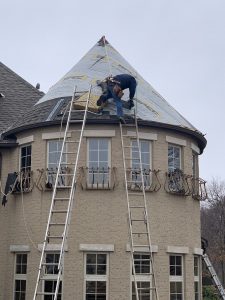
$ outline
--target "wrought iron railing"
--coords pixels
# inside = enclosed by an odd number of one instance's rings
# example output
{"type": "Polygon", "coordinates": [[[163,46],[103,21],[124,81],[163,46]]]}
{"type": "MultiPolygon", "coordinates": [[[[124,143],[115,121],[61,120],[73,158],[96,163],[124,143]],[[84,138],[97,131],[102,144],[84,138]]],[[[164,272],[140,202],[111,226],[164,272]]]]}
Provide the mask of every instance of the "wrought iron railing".
{"type": "Polygon", "coordinates": [[[190,175],[187,175],[182,172],[182,170],[178,169],[176,169],[173,171],[166,172],[166,177],[164,187],[166,191],[166,192],[179,195],[186,196],[191,195],[191,189],[189,181],[191,177],[190,175]]]}
{"type": "Polygon", "coordinates": [[[81,185],[82,189],[103,189],[105,190],[114,189],[117,184],[116,179],[116,169],[115,167],[111,168],[95,168],[81,167],[80,170],[80,177],[78,181],[81,185]]]}
{"type": "MultiPolygon", "coordinates": [[[[37,177],[35,181],[35,184],[37,188],[41,191],[48,190],[52,190],[55,184],[56,177],[58,168],[48,168],[44,169],[37,169],[37,177]]],[[[66,186],[70,184],[72,177],[72,173],[71,176],[69,176],[70,172],[70,168],[66,167],[61,167],[60,174],[58,178],[58,184],[57,184],[59,188],[62,187],[66,186]]]]}
{"type": "Polygon", "coordinates": [[[15,183],[14,183],[12,192],[15,193],[22,193],[20,192],[26,193],[31,192],[34,186],[33,177],[33,171],[29,170],[23,170],[19,172],[18,171],[17,175],[15,183]]]}
{"type": "Polygon", "coordinates": [[[192,197],[197,200],[202,201],[206,200],[208,196],[207,193],[206,185],[206,181],[200,178],[194,177],[192,176],[191,180],[192,188],[192,197]]]}
{"type": "MultiPolygon", "coordinates": [[[[158,176],[159,170],[143,169],[143,175],[145,191],[154,192],[158,191],[161,187],[161,184],[158,176]]],[[[128,187],[128,189],[133,190],[142,190],[142,185],[141,172],[140,168],[129,168],[131,169],[127,169],[127,178],[129,178],[128,187]]]]}

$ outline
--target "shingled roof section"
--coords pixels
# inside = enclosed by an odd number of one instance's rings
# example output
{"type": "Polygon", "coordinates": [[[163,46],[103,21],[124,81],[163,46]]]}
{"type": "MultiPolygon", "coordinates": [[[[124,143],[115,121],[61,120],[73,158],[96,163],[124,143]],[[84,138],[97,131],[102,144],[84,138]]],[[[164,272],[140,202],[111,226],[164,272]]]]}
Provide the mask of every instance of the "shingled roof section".
{"type": "Polygon", "coordinates": [[[19,118],[21,114],[28,111],[44,94],[44,93],[38,90],[29,83],[22,78],[17,74],[0,62],[0,133],[1,133],[11,126],[19,118]]]}

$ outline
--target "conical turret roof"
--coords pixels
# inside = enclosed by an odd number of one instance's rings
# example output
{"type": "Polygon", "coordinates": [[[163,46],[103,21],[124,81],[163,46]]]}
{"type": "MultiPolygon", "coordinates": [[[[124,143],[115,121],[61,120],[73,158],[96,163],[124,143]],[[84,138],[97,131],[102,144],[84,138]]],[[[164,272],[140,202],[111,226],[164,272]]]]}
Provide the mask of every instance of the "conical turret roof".
{"type": "MultiPolygon", "coordinates": [[[[137,114],[139,118],[143,120],[160,122],[189,128],[193,130],[197,130],[183,117],[161,96],[154,89],[149,83],[145,81],[142,77],[103,37],[97,44],[93,46],[87,54],[64,76],[56,84],[51,87],[47,93],[41,98],[37,104],[39,104],[49,100],[68,97],[72,97],[75,85],[80,92],[88,90],[91,83],[93,85],[92,96],[94,102],[101,94],[101,88],[96,86],[96,80],[102,80],[110,75],[116,75],[125,73],[133,75],[136,79],[138,84],[135,97],[137,100],[137,114]]],[[[111,104],[105,110],[109,110],[110,114],[115,114],[115,105],[111,104]]],[[[125,109],[124,114],[131,114],[132,112],[125,109]]],[[[128,99],[128,92],[123,97],[124,100],[128,99]]]]}
{"type": "MultiPolygon", "coordinates": [[[[92,86],[90,102],[91,108],[97,108],[96,101],[102,93],[101,87],[97,85],[97,81],[102,80],[110,75],[114,76],[120,74],[129,74],[135,77],[137,82],[137,87],[134,100],[137,105],[136,113],[139,120],[143,125],[167,128],[183,132],[192,136],[196,139],[201,150],[203,150],[206,144],[206,140],[202,134],[189,122],[180,114],[147,82],[143,78],[106,40],[103,36],[74,67],[54,85],[50,88],[48,92],[31,108],[29,112],[20,116],[17,121],[8,128],[5,132],[5,137],[27,128],[45,126],[56,124],[60,122],[62,115],[63,108],[70,99],[74,92],[75,87],[80,94],[80,98],[82,98],[89,89],[91,84],[92,86]]],[[[113,123],[118,122],[115,105],[112,98],[104,109],[104,115],[92,114],[88,114],[87,122],[94,123],[113,123]]],[[[133,116],[133,110],[124,109],[124,115],[129,118],[133,116]]],[[[129,99],[127,89],[123,97],[125,101],[129,99]]]]}

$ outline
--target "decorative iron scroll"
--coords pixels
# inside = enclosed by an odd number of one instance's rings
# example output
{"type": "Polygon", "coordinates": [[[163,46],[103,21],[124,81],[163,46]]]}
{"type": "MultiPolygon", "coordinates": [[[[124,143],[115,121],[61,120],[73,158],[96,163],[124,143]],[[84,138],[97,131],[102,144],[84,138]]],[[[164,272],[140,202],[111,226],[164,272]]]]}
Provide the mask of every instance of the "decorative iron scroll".
{"type": "Polygon", "coordinates": [[[175,169],[174,171],[166,172],[166,178],[164,187],[166,191],[166,192],[179,195],[186,196],[191,195],[191,190],[189,180],[192,177],[189,175],[187,175],[183,173],[180,169],[175,169]]]}
{"type": "Polygon", "coordinates": [[[206,200],[208,196],[207,193],[206,185],[206,181],[200,178],[193,177],[191,178],[192,188],[192,197],[197,200],[202,201],[206,200]]]}
{"type": "Polygon", "coordinates": [[[24,170],[17,173],[17,178],[12,191],[14,193],[22,193],[20,192],[26,193],[31,192],[34,186],[33,177],[33,171],[29,170],[24,170]]]}
{"type": "MultiPolygon", "coordinates": [[[[37,169],[38,174],[36,179],[35,182],[36,187],[41,191],[48,190],[52,190],[55,184],[56,177],[58,168],[49,168],[45,169],[37,169]]],[[[72,179],[72,172],[70,176],[70,168],[66,167],[61,167],[60,174],[58,178],[58,186],[59,188],[70,184],[72,179]]]]}
{"type": "Polygon", "coordinates": [[[111,168],[95,168],[81,167],[80,170],[80,177],[78,181],[81,185],[82,189],[95,189],[99,190],[102,189],[107,190],[114,189],[117,184],[118,184],[116,178],[116,169],[115,167],[111,168]]]}
{"type": "MultiPolygon", "coordinates": [[[[158,176],[159,170],[143,169],[143,175],[145,191],[153,192],[157,192],[161,187],[161,184],[158,176]]],[[[128,187],[129,190],[133,190],[140,191],[142,190],[142,185],[141,172],[140,168],[131,168],[127,169],[127,178],[129,178],[128,187]]]]}

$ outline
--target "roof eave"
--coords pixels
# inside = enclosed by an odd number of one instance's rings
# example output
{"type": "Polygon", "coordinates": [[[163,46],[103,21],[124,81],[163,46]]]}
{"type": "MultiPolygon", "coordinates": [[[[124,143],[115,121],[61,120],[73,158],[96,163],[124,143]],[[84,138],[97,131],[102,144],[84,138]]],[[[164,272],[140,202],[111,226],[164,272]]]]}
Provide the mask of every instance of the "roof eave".
{"type": "MultiPolygon", "coordinates": [[[[161,128],[176,131],[180,133],[184,133],[190,136],[196,140],[200,149],[200,154],[203,153],[204,148],[206,147],[207,141],[205,137],[198,131],[194,131],[188,128],[178,126],[169,124],[152,121],[142,120],[138,120],[138,124],[144,126],[150,127],[161,128]]],[[[10,136],[25,130],[37,128],[42,127],[47,127],[61,124],[61,120],[54,120],[52,121],[48,121],[31,124],[28,124],[20,127],[14,128],[5,132],[2,134],[4,138],[6,138],[10,136]]],[[[115,119],[87,119],[87,124],[119,124],[119,120],[115,119]]],[[[72,120],[71,123],[80,123],[80,121],[74,120],[72,120]]],[[[66,123],[66,119],[65,121],[62,123],[66,123]]]]}

